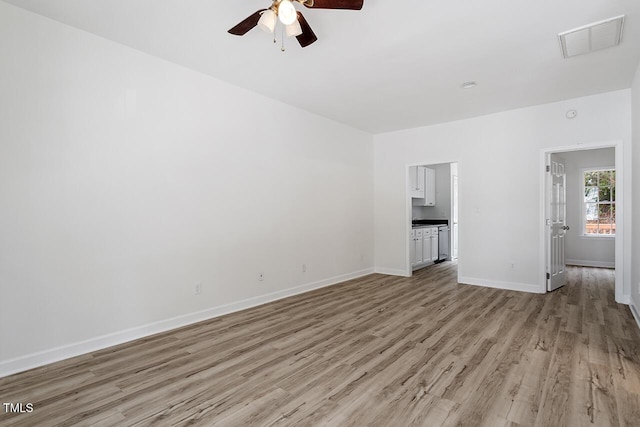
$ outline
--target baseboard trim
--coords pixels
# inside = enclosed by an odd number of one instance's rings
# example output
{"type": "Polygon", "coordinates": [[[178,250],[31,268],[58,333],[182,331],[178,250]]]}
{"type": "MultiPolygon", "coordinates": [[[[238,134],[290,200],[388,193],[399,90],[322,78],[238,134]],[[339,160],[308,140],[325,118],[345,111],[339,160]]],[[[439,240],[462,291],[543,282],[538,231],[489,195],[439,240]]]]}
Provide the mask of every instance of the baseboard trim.
{"type": "Polygon", "coordinates": [[[597,261],[582,260],[566,259],[566,265],[578,266],[589,267],[604,268],[615,269],[615,262],[597,261]]]}
{"type": "Polygon", "coordinates": [[[640,330],[640,314],[638,311],[638,310],[633,302],[632,301],[629,305],[631,312],[633,316],[634,317],[638,327],[640,330]]]}
{"type": "Polygon", "coordinates": [[[374,273],[374,267],[341,275],[271,293],[258,296],[196,312],[190,313],[132,328],[30,354],[9,360],[0,361],[0,378],[63,360],[149,336],[235,312],[317,289],[330,286],[374,273]]]}
{"type": "Polygon", "coordinates": [[[508,290],[532,293],[545,293],[541,289],[539,285],[513,282],[509,282],[490,280],[463,276],[459,276],[458,281],[461,284],[466,284],[470,285],[494,288],[508,290]]]}
{"type": "Polygon", "coordinates": [[[405,270],[396,269],[380,267],[375,267],[375,273],[383,274],[388,275],[407,277],[410,277],[406,272],[405,270]]]}

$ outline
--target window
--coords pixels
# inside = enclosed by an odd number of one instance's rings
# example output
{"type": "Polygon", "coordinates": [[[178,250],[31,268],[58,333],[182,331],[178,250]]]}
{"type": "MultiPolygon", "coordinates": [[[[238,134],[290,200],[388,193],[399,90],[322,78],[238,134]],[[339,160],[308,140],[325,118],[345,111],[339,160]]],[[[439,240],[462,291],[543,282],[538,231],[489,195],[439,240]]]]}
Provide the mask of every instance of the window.
{"type": "Polygon", "coordinates": [[[604,169],[600,170],[584,170],[584,222],[583,235],[615,235],[616,224],[615,203],[616,205],[615,192],[615,187],[616,173],[614,169],[604,169]]]}

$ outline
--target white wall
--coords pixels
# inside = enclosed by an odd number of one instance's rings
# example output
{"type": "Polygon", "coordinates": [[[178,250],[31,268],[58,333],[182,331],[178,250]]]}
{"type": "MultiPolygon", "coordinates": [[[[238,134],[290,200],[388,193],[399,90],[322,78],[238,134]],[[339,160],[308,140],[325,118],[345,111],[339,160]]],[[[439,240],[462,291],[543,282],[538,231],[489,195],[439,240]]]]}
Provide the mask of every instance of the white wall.
{"type": "Polygon", "coordinates": [[[631,303],[635,311],[636,319],[640,325],[640,63],[635,74],[632,90],[633,153],[633,204],[633,220],[634,226],[632,230],[633,252],[633,275],[631,287],[631,303]]]}
{"type": "Polygon", "coordinates": [[[438,164],[436,165],[425,165],[435,171],[435,206],[412,206],[412,218],[427,219],[451,219],[451,169],[449,164],[438,164]]]}
{"type": "Polygon", "coordinates": [[[311,114],[0,2],[0,327],[0,375],[245,306],[373,271],[373,149],[370,135],[311,114]],[[194,284],[202,281],[203,294],[194,296],[194,284]],[[266,276],[263,282],[256,280],[260,271],[266,276]]]}
{"type": "MultiPolygon", "coordinates": [[[[374,136],[374,144],[376,268],[380,271],[403,273],[407,270],[408,233],[406,223],[408,217],[405,192],[408,164],[431,164],[457,161],[459,170],[460,278],[464,282],[533,291],[541,291],[541,253],[540,232],[542,225],[540,205],[541,152],[545,148],[614,141],[623,141],[623,154],[631,152],[630,89],[613,92],[443,124],[388,133],[374,136]],[[565,111],[576,108],[579,116],[572,120],[565,119],[565,111]]],[[[629,284],[630,262],[625,262],[623,274],[625,283],[629,284]]],[[[630,202],[625,207],[626,225],[631,229],[630,202]]],[[[630,239],[625,239],[625,256],[630,257],[630,239]]],[[[626,155],[624,159],[626,171],[631,171],[630,156],[626,155]]],[[[630,185],[624,187],[624,197],[630,201],[630,185]]]]}
{"type": "Polygon", "coordinates": [[[613,237],[604,237],[584,236],[582,232],[582,221],[584,197],[583,193],[583,170],[589,168],[615,167],[615,148],[610,148],[585,150],[558,153],[565,160],[567,200],[567,224],[571,228],[566,233],[565,241],[566,243],[565,254],[568,264],[611,268],[615,268],[615,241],[613,237]]]}

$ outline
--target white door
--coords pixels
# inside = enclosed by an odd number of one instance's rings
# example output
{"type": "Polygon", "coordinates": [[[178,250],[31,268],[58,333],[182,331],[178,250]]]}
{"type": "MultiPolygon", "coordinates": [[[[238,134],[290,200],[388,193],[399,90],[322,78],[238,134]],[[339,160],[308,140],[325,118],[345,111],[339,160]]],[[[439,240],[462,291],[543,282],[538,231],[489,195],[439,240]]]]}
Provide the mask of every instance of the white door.
{"type": "Polygon", "coordinates": [[[548,240],[547,275],[547,290],[552,291],[564,285],[566,278],[565,249],[565,233],[569,228],[566,224],[566,178],[564,160],[556,154],[551,154],[548,170],[547,179],[548,198],[549,202],[547,206],[547,218],[549,241],[548,240]]]}

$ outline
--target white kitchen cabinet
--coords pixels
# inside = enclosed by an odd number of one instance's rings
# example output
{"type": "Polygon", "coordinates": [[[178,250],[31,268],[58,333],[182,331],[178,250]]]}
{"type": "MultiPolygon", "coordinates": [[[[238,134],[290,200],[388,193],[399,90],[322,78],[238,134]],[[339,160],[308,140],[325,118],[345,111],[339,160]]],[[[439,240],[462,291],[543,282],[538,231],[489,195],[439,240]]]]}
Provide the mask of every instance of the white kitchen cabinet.
{"type": "Polygon", "coordinates": [[[419,185],[414,185],[412,181],[412,192],[412,206],[435,206],[436,195],[435,178],[435,170],[433,169],[422,166],[417,166],[417,171],[409,171],[412,175],[412,180],[414,175],[416,180],[421,179],[422,184],[419,193],[417,189],[419,185]]]}
{"type": "Polygon", "coordinates": [[[420,229],[416,229],[416,239],[415,243],[416,257],[416,264],[421,264],[423,261],[423,229],[419,228],[420,229]]]}
{"type": "Polygon", "coordinates": [[[424,200],[424,206],[435,206],[436,193],[435,186],[435,170],[430,168],[425,168],[425,182],[424,189],[425,193],[424,200]]]}
{"type": "Polygon", "coordinates": [[[423,199],[425,198],[425,166],[414,166],[409,169],[411,190],[410,193],[412,198],[423,199]]]}
{"type": "Polygon", "coordinates": [[[438,228],[432,228],[431,231],[430,239],[431,247],[431,261],[435,262],[438,261],[439,255],[439,233],[438,228]]]}
{"type": "Polygon", "coordinates": [[[431,262],[432,254],[431,238],[432,228],[423,228],[423,239],[421,243],[422,245],[422,256],[421,263],[427,262],[431,262]]]}
{"type": "Polygon", "coordinates": [[[413,229],[411,233],[411,243],[410,247],[411,257],[411,266],[414,267],[423,263],[424,262],[423,247],[423,229],[413,229]]]}
{"type": "Polygon", "coordinates": [[[426,227],[420,228],[412,229],[411,234],[410,251],[411,265],[413,269],[417,269],[437,261],[439,257],[439,253],[438,240],[439,236],[437,227],[426,227]]]}

